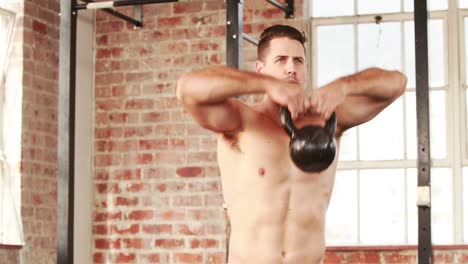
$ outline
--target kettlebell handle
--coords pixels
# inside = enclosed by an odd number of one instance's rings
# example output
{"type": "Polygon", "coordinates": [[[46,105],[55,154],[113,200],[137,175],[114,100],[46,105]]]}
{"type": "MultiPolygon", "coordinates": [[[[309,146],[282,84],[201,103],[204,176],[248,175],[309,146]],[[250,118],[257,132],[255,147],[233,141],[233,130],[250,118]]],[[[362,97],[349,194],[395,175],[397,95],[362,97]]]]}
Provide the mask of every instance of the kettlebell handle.
{"type": "MultiPolygon", "coordinates": [[[[292,119],[291,114],[288,108],[283,106],[281,107],[280,108],[280,114],[281,122],[285,130],[292,139],[297,132],[297,129],[292,119]]],[[[334,111],[327,121],[324,128],[330,136],[335,134],[337,120],[336,122],[336,114],[334,111]]]]}
{"type": "Polygon", "coordinates": [[[336,114],[334,111],[327,121],[324,128],[328,133],[330,135],[334,135],[335,133],[337,123],[336,118],[336,114]]]}
{"type": "Polygon", "coordinates": [[[291,138],[293,138],[297,131],[297,129],[293,122],[290,111],[289,111],[287,107],[282,106],[280,109],[280,116],[281,122],[285,130],[291,138]]]}

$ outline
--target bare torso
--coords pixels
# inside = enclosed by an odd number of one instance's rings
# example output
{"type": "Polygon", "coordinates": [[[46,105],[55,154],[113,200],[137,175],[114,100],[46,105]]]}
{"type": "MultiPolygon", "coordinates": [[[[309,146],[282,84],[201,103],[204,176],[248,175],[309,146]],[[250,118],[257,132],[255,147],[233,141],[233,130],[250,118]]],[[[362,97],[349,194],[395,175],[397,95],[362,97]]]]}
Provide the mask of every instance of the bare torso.
{"type": "MultiPolygon", "coordinates": [[[[313,264],[322,263],[325,246],[325,216],[332,192],[336,170],[337,158],[328,169],[320,173],[305,173],[299,170],[290,160],[288,147],[289,137],[280,126],[266,115],[247,107],[243,107],[244,125],[242,132],[232,135],[219,135],[218,140],[218,158],[225,201],[231,225],[231,235],[229,243],[229,264],[287,264],[313,264]]],[[[307,122],[323,125],[324,121],[318,118],[307,122]]],[[[298,127],[304,126],[299,122],[298,127]]]]}

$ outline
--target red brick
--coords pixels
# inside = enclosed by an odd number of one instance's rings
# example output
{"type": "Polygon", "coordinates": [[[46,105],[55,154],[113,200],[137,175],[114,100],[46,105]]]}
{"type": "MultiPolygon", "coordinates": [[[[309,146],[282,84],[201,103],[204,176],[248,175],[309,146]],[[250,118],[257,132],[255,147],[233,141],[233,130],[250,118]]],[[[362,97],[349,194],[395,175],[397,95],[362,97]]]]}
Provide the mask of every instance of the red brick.
{"type": "Polygon", "coordinates": [[[96,238],[95,240],[94,238],[94,244],[95,248],[100,249],[117,249],[121,248],[121,240],[119,239],[113,239],[115,240],[109,239],[100,239],[96,238]]]}
{"type": "Polygon", "coordinates": [[[198,207],[203,205],[202,197],[201,197],[197,195],[187,195],[181,196],[183,195],[172,196],[172,204],[173,206],[182,207],[198,207]]]}
{"type": "Polygon", "coordinates": [[[160,192],[166,192],[170,193],[179,192],[184,190],[186,184],[182,182],[167,182],[165,183],[161,183],[156,185],[156,189],[160,192]]]}
{"type": "Polygon", "coordinates": [[[131,212],[130,212],[128,216],[128,219],[133,220],[148,220],[153,218],[154,214],[154,212],[153,211],[143,210],[135,210],[131,212]]]}
{"type": "Polygon", "coordinates": [[[150,123],[156,122],[160,122],[169,121],[169,114],[166,112],[148,112],[142,114],[142,121],[145,122],[152,122],[150,123]]]}
{"type": "Polygon", "coordinates": [[[177,171],[176,171],[179,176],[186,178],[188,177],[189,178],[203,176],[203,168],[199,167],[181,167],[183,168],[178,168],[177,171]]]}
{"type": "Polygon", "coordinates": [[[112,179],[117,180],[137,180],[141,179],[141,169],[123,169],[121,170],[116,170],[112,171],[111,176],[112,179]]]}
{"type": "Polygon", "coordinates": [[[184,244],[185,244],[183,239],[157,239],[156,238],[155,243],[156,248],[162,248],[169,249],[180,248],[184,246],[184,244]]]}
{"type": "Polygon", "coordinates": [[[144,137],[151,136],[153,133],[153,128],[150,126],[143,126],[139,127],[126,127],[124,131],[124,136],[127,137],[144,137]]]}
{"type": "Polygon", "coordinates": [[[93,259],[94,263],[104,263],[106,262],[106,258],[104,253],[100,252],[97,252],[93,254],[93,259]]]}
{"type": "Polygon", "coordinates": [[[136,263],[136,255],[133,253],[118,253],[110,255],[110,259],[112,263],[136,263]]]}
{"type": "Polygon", "coordinates": [[[150,254],[141,254],[140,257],[142,258],[144,263],[169,263],[170,257],[170,255],[169,254],[159,253],[154,253],[150,254]]]}
{"type": "Polygon", "coordinates": [[[33,25],[32,23],[33,29],[33,31],[36,33],[44,35],[47,35],[47,25],[44,23],[40,22],[36,20],[33,20],[33,25]]]}
{"type": "Polygon", "coordinates": [[[93,234],[101,235],[105,235],[108,234],[108,226],[106,225],[94,225],[93,228],[93,234]]]}
{"type": "Polygon", "coordinates": [[[201,253],[176,253],[175,252],[174,257],[177,263],[201,263],[201,262],[203,259],[203,254],[201,253]]]}
{"type": "Polygon", "coordinates": [[[372,251],[367,252],[363,252],[357,251],[359,252],[354,252],[348,255],[346,258],[347,263],[379,263],[380,261],[380,257],[377,252],[370,252],[372,251]]]}
{"type": "Polygon", "coordinates": [[[175,14],[182,13],[191,13],[200,12],[202,9],[202,2],[188,2],[186,3],[174,3],[173,7],[174,7],[173,11],[175,14]]]}
{"type": "Polygon", "coordinates": [[[170,210],[160,210],[155,213],[157,214],[156,219],[158,219],[171,221],[180,220],[184,220],[186,215],[184,210],[179,210],[174,209],[170,210]]]}
{"type": "Polygon", "coordinates": [[[448,263],[446,264],[453,263],[454,263],[454,257],[452,253],[450,252],[435,252],[433,257],[434,263],[438,263],[443,264],[448,263]]]}
{"type": "Polygon", "coordinates": [[[134,192],[136,193],[147,192],[151,190],[151,185],[148,183],[130,183],[132,184],[128,184],[125,189],[128,192],[134,192]]]}
{"type": "Polygon", "coordinates": [[[115,206],[137,206],[139,203],[139,198],[137,197],[130,198],[126,197],[122,197],[118,196],[120,197],[116,197],[115,206]]]}
{"type": "Polygon", "coordinates": [[[226,257],[224,253],[220,252],[216,253],[207,253],[207,264],[222,264],[226,263],[226,257]]]}
{"type": "Polygon", "coordinates": [[[110,184],[104,183],[99,183],[101,184],[96,184],[96,191],[100,194],[110,194],[112,193],[117,194],[121,192],[121,190],[118,183],[108,183],[110,184]]]}
{"type": "Polygon", "coordinates": [[[157,19],[158,27],[158,28],[162,28],[166,27],[168,28],[172,28],[183,25],[186,23],[185,20],[185,16],[173,16],[171,17],[161,17],[157,19]]]}
{"type": "Polygon", "coordinates": [[[156,150],[167,149],[169,144],[167,139],[155,139],[153,140],[140,140],[139,143],[139,148],[143,150],[152,150],[152,149],[156,150]]]}
{"type": "Polygon", "coordinates": [[[411,255],[398,253],[385,253],[384,252],[383,257],[386,262],[387,263],[391,264],[395,264],[414,263],[415,259],[416,261],[416,257],[415,255],[411,255]]]}
{"type": "Polygon", "coordinates": [[[129,225],[123,224],[112,224],[110,228],[110,233],[113,234],[124,235],[128,234],[132,234],[134,235],[139,233],[140,228],[138,224],[133,224],[129,225]]]}
{"type": "Polygon", "coordinates": [[[219,246],[219,241],[215,239],[209,239],[206,238],[202,239],[192,239],[189,241],[190,247],[191,248],[215,248],[219,246]]]}
{"type": "Polygon", "coordinates": [[[172,234],[172,225],[170,224],[150,224],[146,225],[143,225],[142,230],[143,228],[143,233],[158,235],[162,235],[164,234],[168,235],[172,234]]]}
{"type": "Polygon", "coordinates": [[[123,248],[132,249],[145,249],[147,250],[152,249],[152,241],[151,239],[133,238],[123,238],[122,240],[123,248]]]}

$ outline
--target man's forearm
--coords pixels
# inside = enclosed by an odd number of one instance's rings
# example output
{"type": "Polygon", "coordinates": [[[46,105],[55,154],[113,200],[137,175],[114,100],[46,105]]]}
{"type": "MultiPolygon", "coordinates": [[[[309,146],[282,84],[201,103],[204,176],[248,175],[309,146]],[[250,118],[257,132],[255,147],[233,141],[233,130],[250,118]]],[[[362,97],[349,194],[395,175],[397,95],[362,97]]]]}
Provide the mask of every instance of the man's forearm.
{"type": "Polygon", "coordinates": [[[223,66],[215,66],[209,68],[184,74],[179,80],[177,86],[177,95],[180,100],[187,102],[187,99],[193,103],[208,104],[224,102],[227,98],[239,96],[245,94],[264,93],[266,88],[273,78],[251,72],[241,71],[231,68],[223,66]]]}
{"type": "Polygon", "coordinates": [[[398,71],[389,71],[376,68],[369,68],[358,73],[340,78],[336,82],[341,82],[340,84],[346,96],[367,96],[376,100],[391,100],[396,98],[402,94],[406,87],[407,78],[403,74],[398,71]]]}

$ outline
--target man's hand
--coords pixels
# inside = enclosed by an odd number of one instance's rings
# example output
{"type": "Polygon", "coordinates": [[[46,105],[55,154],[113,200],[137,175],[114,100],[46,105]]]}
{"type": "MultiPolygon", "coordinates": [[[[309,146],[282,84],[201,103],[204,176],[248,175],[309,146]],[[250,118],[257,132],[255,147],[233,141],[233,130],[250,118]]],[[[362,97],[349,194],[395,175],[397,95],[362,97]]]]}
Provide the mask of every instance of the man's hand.
{"type": "Polygon", "coordinates": [[[305,95],[304,88],[299,85],[295,83],[282,81],[278,81],[278,85],[273,86],[268,88],[266,91],[267,94],[273,101],[282,106],[287,106],[290,112],[293,119],[297,119],[299,116],[304,114],[310,111],[311,103],[309,97],[305,95]]]}
{"type": "Polygon", "coordinates": [[[309,98],[310,102],[310,110],[318,114],[323,118],[327,120],[335,110],[337,106],[343,103],[345,99],[346,95],[344,90],[343,83],[339,82],[334,82],[314,90],[309,98]]]}

